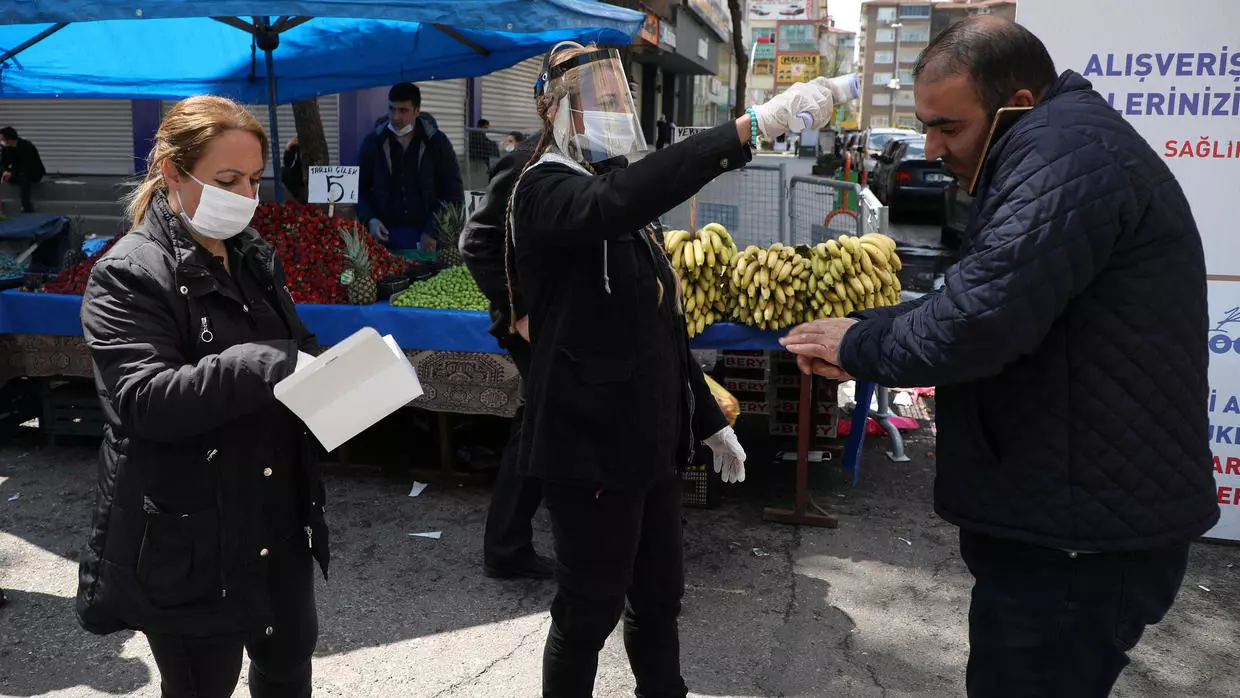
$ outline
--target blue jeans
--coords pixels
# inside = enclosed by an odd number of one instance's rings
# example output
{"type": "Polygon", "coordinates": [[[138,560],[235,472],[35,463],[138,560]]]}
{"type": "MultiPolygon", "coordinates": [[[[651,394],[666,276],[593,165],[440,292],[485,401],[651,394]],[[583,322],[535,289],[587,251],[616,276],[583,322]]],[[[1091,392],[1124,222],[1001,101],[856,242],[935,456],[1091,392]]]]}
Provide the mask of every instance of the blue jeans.
{"type": "Polygon", "coordinates": [[[1185,574],[1190,543],[1163,549],[1116,553],[1070,553],[987,536],[962,530],[960,534],[961,555],[975,578],[969,617],[970,656],[967,669],[967,694],[972,698],[1009,698],[1032,697],[1078,698],[1107,696],[1129,659],[1126,653],[1138,643],[1146,626],[1159,622],[1172,605],[1185,574]]]}

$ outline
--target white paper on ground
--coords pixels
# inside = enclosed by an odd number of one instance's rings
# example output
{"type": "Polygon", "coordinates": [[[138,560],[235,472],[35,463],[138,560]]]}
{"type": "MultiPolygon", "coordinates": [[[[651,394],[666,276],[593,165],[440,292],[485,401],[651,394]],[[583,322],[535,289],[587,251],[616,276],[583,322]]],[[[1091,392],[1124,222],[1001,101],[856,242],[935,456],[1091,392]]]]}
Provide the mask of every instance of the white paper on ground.
{"type": "Polygon", "coordinates": [[[432,531],[434,532],[413,533],[407,534],[411,537],[420,537],[438,540],[441,538],[442,532],[440,531],[432,531]]]}
{"type": "Polygon", "coordinates": [[[366,327],[329,349],[312,362],[304,366],[275,386],[275,396],[305,423],[328,451],[332,451],[369,427],[422,395],[423,390],[414,368],[391,336],[381,337],[374,328],[366,327]]]}
{"type": "Polygon", "coordinates": [[[427,483],[422,483],[415,480],[408,497],[417,497],[428,487],[427,483]]]}

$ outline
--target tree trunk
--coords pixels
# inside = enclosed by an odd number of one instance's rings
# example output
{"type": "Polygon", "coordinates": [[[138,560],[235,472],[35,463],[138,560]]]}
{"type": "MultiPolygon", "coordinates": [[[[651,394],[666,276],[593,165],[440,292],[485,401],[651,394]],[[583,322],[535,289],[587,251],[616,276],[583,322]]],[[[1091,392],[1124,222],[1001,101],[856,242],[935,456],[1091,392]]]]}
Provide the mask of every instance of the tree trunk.
{"type": "MultiPolygon", "coordinates": [[[[320,111],[315,98],[293,102],[292,108],[296,127],[296,134],[300,150],[302,171],[299,179],[301,183],[307,182],[308,166],[316,166],[329,165],[329,152],[320,111]]],[[[301,202],[306,202],[307,190],[303,186],[297,191],[288,191],[290,196],[301,202]]],[[[283,146],[287,147],[287,142],[283,146]]]]}
{"type": "Polygon", "coordinates": [[[737,70],[736,93],[736,102],[733,115],[735,119],[743,116],[748,105],[748,99],[746,95],[748,89],[747,80],[748,62],[744,44],[743,29],[744,19],[744,11],[740,0],[727,0],[732,20],[732,41],[737,70]]]}

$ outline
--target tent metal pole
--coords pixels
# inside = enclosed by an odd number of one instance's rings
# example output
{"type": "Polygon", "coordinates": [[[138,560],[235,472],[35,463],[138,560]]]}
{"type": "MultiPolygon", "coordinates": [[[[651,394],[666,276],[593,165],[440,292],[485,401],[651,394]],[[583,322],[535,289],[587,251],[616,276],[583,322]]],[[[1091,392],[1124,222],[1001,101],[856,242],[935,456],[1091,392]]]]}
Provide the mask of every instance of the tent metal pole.
{"type": "Polygon", "coordinates": [[[69,23],[58,23],[46,29],[30,39],[24,42],[0,56],[0,64],[5,63],[25,50],[36,44],[55,33],[68,26],[69,23]]]}
{"type": "Polygon", "coordinates": [[[279,203],[283,202],[281,141],[279,136],[277,112],[277,95],[276,78],[274,72],[274,63],[273,50],[269,48],[264,50],[268,83],[268,108],[271,133],[272,167],[274,178],[274,184],[275,200],[279,203]]]}

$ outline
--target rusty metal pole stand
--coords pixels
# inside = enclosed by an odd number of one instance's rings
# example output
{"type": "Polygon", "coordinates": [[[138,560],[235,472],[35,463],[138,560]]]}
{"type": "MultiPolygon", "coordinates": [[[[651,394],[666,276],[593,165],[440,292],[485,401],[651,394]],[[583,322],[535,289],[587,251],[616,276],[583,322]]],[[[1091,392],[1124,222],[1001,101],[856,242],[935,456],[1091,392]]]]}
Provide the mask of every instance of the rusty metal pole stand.
{"type": "Polygon", "coordinates": [[[802,374],[800,381],[797,466],[795,504],[792,510],[768,507],[763,510],[763,519],[771,522],[834,528],[838,527],[838,517],[834,514],[823,515],[809,510],[808,479],[809,452],[816,430],[816,404],[814,398],[814,376],[802,374]]]}

